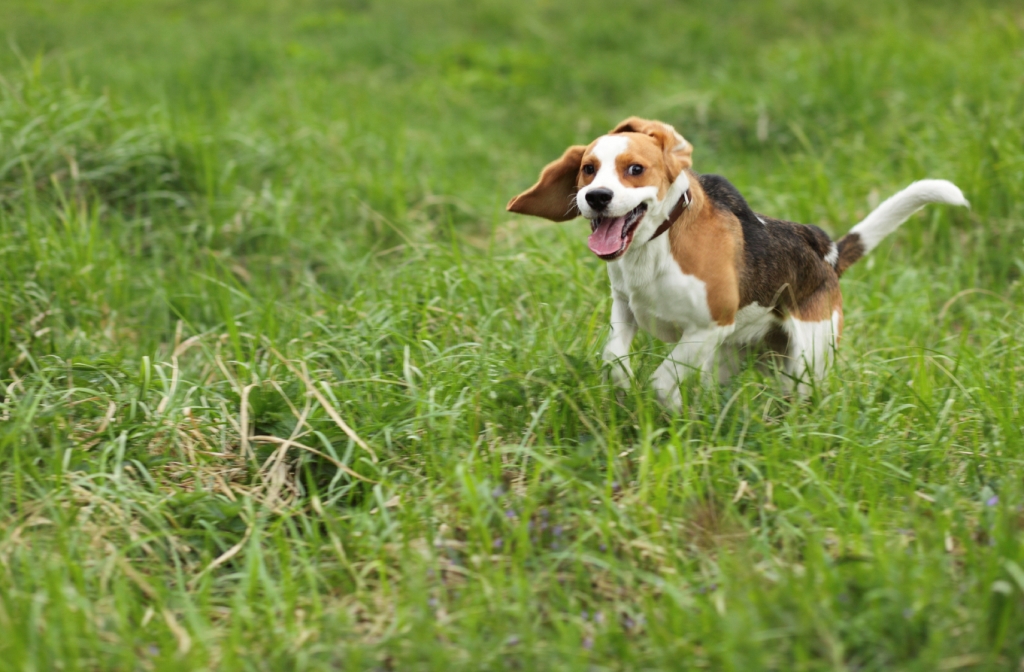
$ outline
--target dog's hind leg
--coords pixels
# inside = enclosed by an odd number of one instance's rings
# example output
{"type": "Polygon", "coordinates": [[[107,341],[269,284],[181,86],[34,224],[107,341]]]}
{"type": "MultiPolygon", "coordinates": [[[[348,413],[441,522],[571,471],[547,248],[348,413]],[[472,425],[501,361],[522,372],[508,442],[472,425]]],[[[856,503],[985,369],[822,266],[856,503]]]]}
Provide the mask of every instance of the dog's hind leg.
{"type": "Polygon", "coordinates": [[[799,396],[805,396],[809,393],[811,380],[819,380],[823,378],[834,357],[841,324],[841,311],[835,310],[829,319],[814,321],[803,321],[791,315],[783,322],[782,327],[788,337],[788,348],[785,354],[784,371],[790,378],[795,390],[799,396]]]}

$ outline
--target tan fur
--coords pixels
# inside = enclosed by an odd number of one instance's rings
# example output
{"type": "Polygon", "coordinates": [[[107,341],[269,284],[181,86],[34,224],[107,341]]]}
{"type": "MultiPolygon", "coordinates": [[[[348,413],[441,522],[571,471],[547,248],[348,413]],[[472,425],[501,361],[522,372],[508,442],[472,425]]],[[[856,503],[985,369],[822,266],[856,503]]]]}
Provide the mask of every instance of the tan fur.
{"type": "Polygon", "coordinates": [[[831,319],[833,312],[838,308],[841,312],[841,296],[838,285],[823,288],[811,294],[791,310],[794,317],[802,321],[815,322],[831,319]]]}
{"type": "Polygon", "coordinates": [[[695,276],[706,284],[708,306],[712,317],[719,326],[733,324],[740,303],[738,264],[742,258],[742,234],[740,224],[733,215],[716,210],[700,188],[695,178],[691,182],[692,202],[669,231],[671,250],[674,258],[684,273],[695,276]]]}
{"type": "Polygon", "coordinates": [[[671,126],[662,122],[642,119],[637,117],[630,117],[617,125],[609,134],[633,133],[642,134],[654,139],[663,152],[665,164],[669,174],[669,184],[673,181],[682,170],[689,169],[692,165],[692,146],[671,126]]]}
{"type": "Polygon", "coordinates": [[[580,215],[575,202],[577,183],[582,157],[587,147],[581,146],[570,146],[561,157],[544,168],[537,183],[526,191],[510,200],[507,206],[508,211],[541,217],[558,222],[572,220],[580,215]]]}

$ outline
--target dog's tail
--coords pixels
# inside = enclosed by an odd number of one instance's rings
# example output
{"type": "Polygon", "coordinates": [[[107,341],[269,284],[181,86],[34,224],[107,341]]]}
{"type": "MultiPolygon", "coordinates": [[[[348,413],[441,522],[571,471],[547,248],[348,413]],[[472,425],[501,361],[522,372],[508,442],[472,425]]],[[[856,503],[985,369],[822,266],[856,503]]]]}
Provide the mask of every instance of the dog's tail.
{"type": "Polygon", "coordinates": [[[930,203],[941,203],[969,207],[969,203],[964,197],[960,189],[947,180],[928,179],[915,182],[882,203],[863,220],[851,229],[845,236],[838,240],[829,260],[833,263],[838,275],[842,275],[850,266],[873,249],[886,237],[918,210],[930,203]]]}

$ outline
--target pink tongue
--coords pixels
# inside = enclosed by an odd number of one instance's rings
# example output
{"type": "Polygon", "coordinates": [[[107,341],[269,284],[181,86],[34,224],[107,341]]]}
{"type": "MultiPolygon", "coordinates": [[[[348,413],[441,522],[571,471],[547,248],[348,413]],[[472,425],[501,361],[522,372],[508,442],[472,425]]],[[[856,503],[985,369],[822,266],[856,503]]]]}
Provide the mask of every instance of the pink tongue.
{"type": "Polygon", "coordinates": [[[622,216],[613,219],[607,218],[602,218],[597,229],[589,236],[588,245],[592,252],[599,256],[605,256],[617,253],[623,245],[622,235],[626,217],[622,216]]]}

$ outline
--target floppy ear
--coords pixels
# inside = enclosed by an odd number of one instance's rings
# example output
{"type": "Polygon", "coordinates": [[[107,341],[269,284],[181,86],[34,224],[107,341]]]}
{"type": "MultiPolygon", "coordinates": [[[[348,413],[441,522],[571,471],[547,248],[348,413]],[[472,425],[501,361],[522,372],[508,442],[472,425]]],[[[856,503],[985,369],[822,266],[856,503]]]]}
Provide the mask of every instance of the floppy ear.
{"type": "Polygon", "coordinates": [[[537,183],[526,191],[510,200],[507,206],[508,211],[541,217],[558,222],[570,220],[580,215],[576,202],[576,182],[585,148],[584,146],[571,146],[564,153],[561,158],[547,165],[543,170],[537,183]]]}
{"type": "Polygon", "coordinates": [[[682,170],[692,167],[692,146],[670,125],[659,121],[647,120],[636,117],[630,117],[617,125],[610,133],[613,134],[627,132],[632,132],[646,134],[658,141],[661,146],[665,156],[666,163],[671,172],[671,178],[674,180],[682,170]]]}

